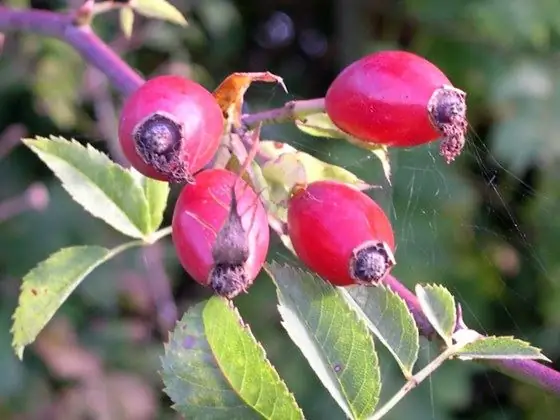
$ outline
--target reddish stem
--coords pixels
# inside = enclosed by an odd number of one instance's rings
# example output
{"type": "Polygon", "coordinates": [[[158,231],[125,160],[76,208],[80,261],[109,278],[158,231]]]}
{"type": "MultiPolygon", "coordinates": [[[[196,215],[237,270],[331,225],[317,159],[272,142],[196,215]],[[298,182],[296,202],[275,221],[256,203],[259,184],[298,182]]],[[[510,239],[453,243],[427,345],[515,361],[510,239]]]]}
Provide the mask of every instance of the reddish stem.
{"type": "Polygon", "coordinates": [[[95,34],[89,26],[77,26],[72,15],[40,10],[21,10],[0,6],[0,31],[20,30],[49,36],[61,39],[73,47],[89,63],[95,66],[107,76],[113,86],[125,96],[129,95],[145,82],[142,77],[128,65],[95,34]]]}
{"type": "MultiPolygon", "coordinates": [[[[144,83],[144,79],[127,64],[96,35],[89,26],[77,26],[70,15],[53,12],[33,10],[17,10],[0,5],[0,31],[11,31],[15,30],[32,32],[61,39],[76,49],[86,61],[95,66],[106,75],[114,87],[126,97],[144,83]]],[[[531,383],[546,391],[560,396],[560,373],[538,362],[529,360],[499,360],[501,361],[484,362],[508,375],[531,383]]],[[[245,125],[252,127],[261,123],[278,123],[290,121],[297,117],[299,107],[304,114],[322,107],[321,99],[305,101],[292,101],[283,107],[244,117],[245,125]]],[[[428,338],[433,338],[433,331],[422,312],[416,296],[391,275],[386,281],[389,287],[402,297],[413,315],[421,333],[428,338]]]]}

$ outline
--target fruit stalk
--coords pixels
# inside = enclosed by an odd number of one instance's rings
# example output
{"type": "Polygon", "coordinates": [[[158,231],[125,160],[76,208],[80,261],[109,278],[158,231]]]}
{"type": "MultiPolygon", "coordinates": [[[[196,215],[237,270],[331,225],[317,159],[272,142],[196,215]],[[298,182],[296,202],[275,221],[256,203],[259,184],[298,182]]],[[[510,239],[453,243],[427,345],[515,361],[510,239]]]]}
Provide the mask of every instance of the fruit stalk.
{"type": "MultiPolygon", "coordinates": [[[[13,8],[0,5],[0,31],[26,31],[57,38],[71,45],[89,64],[93,65],[106,75],[113,86],[120,91],[122,95],[128,96],[144,83],[144,79],[127,64],[98,37],[88,25],[76,26],[72,15],[54,12],[13,8]]],[[[481,362],[512,377],[531,383],[544,390],[556,395],[560,395],[560,372],[533,360],[501,360],[481,362]]],[[[256,126],[260,121],[264,124],[287,122],[299,117],[299,109],[305,115],[321,109],[311,107],[308,101],[291,101],[282,107],[251,115],[244,116],[243,121],[246,126],[256,126]]],[[[429,324],[423,315],[416,297],[393,276],[388,276],[390,287],[405,300],[423,334],[426,330],[421,327],[429,324]]],[[[311,105],[320,107],[322,99],[312,100],[311,105]]],[[[427,338],[433,338],[429,334],[427,338]]]]}

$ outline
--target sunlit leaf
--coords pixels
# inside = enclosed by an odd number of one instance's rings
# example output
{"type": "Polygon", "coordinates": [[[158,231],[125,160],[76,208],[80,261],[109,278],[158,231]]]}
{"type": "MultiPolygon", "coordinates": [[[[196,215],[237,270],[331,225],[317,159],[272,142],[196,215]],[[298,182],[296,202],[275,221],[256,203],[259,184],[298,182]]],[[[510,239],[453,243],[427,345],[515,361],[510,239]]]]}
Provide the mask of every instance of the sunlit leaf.
{"type": "Polygon", "coordinates": [[[99,246],[80,246],[64,248],[53,254],[25,275],[23,279],[18,305],[13,316],[13,324],[12,328],[13,340],[12,344],[16,354],[21,359],[23,355],[24,348],[35,340],[37,336],[59,308],[87,275],[100,265],[126,249],[137,243],[131,242],[110,250],[99,246]]]}
{"type": "Polygon", "coordinates": [[[391,353],[399,365],[405,377],[410,377],[418,356],[419,348],[419,333],[413,317],[402,298],[382,285],[377,287],[371,287],[355,286],[344,289],[343,293],[349,302],[357,309],[358,313],[363,314],[363,318],[372,331],[391,353]]]}
{"type": "Polygon", "coordinates": [[[283,182],[287,191],[291,191],[294,185],[298,184],[307,183],[323,180],[332,180],[341,182],[361,188],[366,188],[370,186],[347,169],[325,162],[311,155],[296,149],[289,145],[272,141],[261,141],[260,151],[270,159],[265,163],[263,170],[270,174],[272,178],[283,182]]]}
{"type": "Polygon", "coordinates": [[[482,337],[464,346],[455,353],[463,359],[537,359],[550,361],[547,357],[542,354],[541,349],[531,346],[530,343],[520,340],[510,336],[502,336],[498,337],[493,336],[489,337],[482,337]]]}
{"type": "Polygon", "coordinates": [[[265,267],[276,284],[279,303],[279,311],[282,317],[282,324],[293,341],[298,346],[321,381],[339,405],[348,416],[355,419],[367,418],[376,407],[381,386],[378,361],[372,337],[364,323],[360,321],[356,313],[349,307],[338,289],[333,287],[315,275],[293,267],[274,262],[265,267]]]}
{"type": "Polygon", "coordinates": [[[163,220],[164,212],[167,206],[167,202],[170,190],[169,183],[153,179],[145,176],[136,171],[135,169],[131,168],[131,172],[144,191],[148,206],[150,219],[149,226],[149,232],[154,232],[159,228],[163,220]]]}
{"type": "Polygon", "coordinates": [[[345,138],[346,134],[336,127],[332,121],[326,113],[318,113],[314,114],[308,115],[301,119],[295,121],[296,126],[302,131],[312,136],[316,137],[339,138],[345,138]]]}
{"type": "Polygon", "coordinates": [[[128,170],[113,162],[104,154],[95,149],[91,145],[83,146],[74,140],[70,141],[60,137],[51,136],[50,138],[38,137],[34,139],[23,139],[24,144],[32,150],[54,173],[62,182],[63,186],[73,199],[94,216],[100,218],[115,229],[130,237],[141,238],[152,232],[150,212],[147,199],[142,187],[138,184],[134,175],[128,170]]]}
{"type": "Polygon", "coordinates": [[[456,320],[457,316],[455,302],[454,298],[446,288],[440,285],[416,285],[415,290],[417,296],[422,310],[430,323],[449,347],[451,345],[453,333],[456,325],[456,320]]]}
{"type": "Polygon", "coordinates": [[[130,38],[132,34],[134,23],[134,13],[132,8],[128,7],[122,7],[119,12],[119,16],[120,24],[121,29],[126,38],[130,38]]]}
{"type": "Polygon", "coordinates": [[[187,21],[181,12],[167,0],[130,0],[129,5],[138,13],[147,17],[164,20],[183,26],[187,26],[187,21]]]}
{"type": "Polygon", "coordinates": [[[174,408],[186,418],[232,419],[303,419],[303,415],[293,396],[266,357],[264,350],[252,335],[248,326],[244,324],[233,304],[227,300],[214,296],[208,301],[191,307],[176,326],[165,346],[165,354],[162,360],[162,375],[166,392],[174,403],[174,408]]]}

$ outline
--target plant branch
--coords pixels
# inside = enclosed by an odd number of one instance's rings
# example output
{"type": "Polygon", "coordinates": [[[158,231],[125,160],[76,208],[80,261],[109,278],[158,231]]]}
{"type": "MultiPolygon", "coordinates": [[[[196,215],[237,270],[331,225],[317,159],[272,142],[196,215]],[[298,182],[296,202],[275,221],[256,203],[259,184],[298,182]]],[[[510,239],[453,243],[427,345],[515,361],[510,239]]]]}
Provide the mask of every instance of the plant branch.
{"type": "Polygon", "coordinates": [[[77,25],[73,15],[40,10],[14,9],[4,6],[0,6],[0,31],[4,32],[16,30],[30,32],[57,38],[66,42],[82,55],[85,61],[96,67],[105,74],[113,86],[125,96],[129,95],[144,83],[143,78],[129,66],[95,34],[88,25],[77,25]]]}
{"type": "MultiPolygon", "coordinates": [[[[89,26],[77,24],[73,15],[46,11],[13,9],[5,6],[0,6],[0,31],[25,31],[53,37],[63,40],[81,54],[84,60],[97,68],[104,73],[114,87],[120,91],[124,96],[128,96],[144,83],[144,79],[127,64],[96,35],[89,26]]],[[[508,375],[532,383],[549,392],[560,395],[560,373],[536,361],[524,360],[502,360],[483,362],[508,375]]],[[[267,124],[289,122],[324,109],[323,99],[311,99],[313,100],[292,101],[279,108],[243,116],[243,122],[246,128],[254,128],[260,123],[267,124]]],[[[395,278],[390,276],[387,281],[388,286],[403,298],[413,315],[422,334],[428,338],[433,338],[432,330],[422,312],[416,296],[395,278]]],[[[154,242],[169,233],[169,229],[164,229],[152,238],[154,242]]]]}
{"type": "Polygon", "coordinates": [[[324,98],[317,98],[308,100],[292,101],[288,102],[280,108],[273,109],[256,113],[244,115],[242,119],[243,123],[248,130],[254,128],[259,124],[276,124],[294,121],[294,120],[303,118],[308,115],[324,111],[325,107],[324,98]]]}
{"type": "MultiPolygon", "coordinates": [[[[500,360],[477,360],[477,362],[485,364],[509,376],[534,385],[550,393],[560,396],[560,372],[557,371],[539,362],[533,360],[515,359],[502,359],[500,360]]],[[[431,340],[437,337],[428,320],[421,309],[420,304],[416,296],[394,276],[388,275],[384,281],[386,285],[390,288],[403,299],[413,316],[421,334],[425,337],[431,340]]]]}
{"type": "Polygon", "coordinates": [[[408,380],[391,398],[391,399],[378,409],[368,420],[378,420],[382,418],[404,398],[409,392],[415,388],[438,368],[447,360],[455,354],[456,350],[454,347],[450,347],[441,353],[428,364],[408,380]]]}

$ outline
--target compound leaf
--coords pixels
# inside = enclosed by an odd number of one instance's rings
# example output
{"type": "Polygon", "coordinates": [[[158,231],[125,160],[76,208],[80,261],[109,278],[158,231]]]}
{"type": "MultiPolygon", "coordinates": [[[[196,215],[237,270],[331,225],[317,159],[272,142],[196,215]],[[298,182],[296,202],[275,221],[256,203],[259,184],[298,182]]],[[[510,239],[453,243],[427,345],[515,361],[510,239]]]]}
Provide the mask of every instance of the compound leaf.
{"type": "Polygon", "coordinates": [[[303,415],[293,396],[266,357],[264,350],[252,335],[248,326],[244,324],[233,304],[215,295],[206,302],[195,305],[185,314],[172,333],[168,342],[165,346],[165,354],[162,360],[162,376],[165,386],[165,391],[174,403],[174,408],[186,418],[200,418],[232,420],[237,419],[303,419],[303,415]]]}
{"type": "Polygon", "coordinates": [[[488,337],[481,337],[474,341],[465,345],[455,353],[463,359],[538,359],[548,361],[550,360],[541,353],[541,349],[532,346],[528,343],[510,336],[492,336],[488,337]]]}
{"type": "Polygon", "coordinates": [[[79,246],[64,248],[53,254],[30,271],[23,279],[18,305],[13,316],[13,324],[12,328],[13,340],[12,344],[17,356],[22,359],[25,346],[33,342],[44,327],[83,279],[97,267],[122,251],[131,247],[136,242],[131,242],[110,250],[97,246],[79,246]]]}
{"type": "Polygon", "coordinates": [[[164,215],[170,190],[169,183],[157,180],[144,176],[132,168],[131,171],[142,188],[147,201],[149,213],[149,232],[152,233],[156,231],[160,226],[163,220],[164,215]]]}
{"type": "Polygon", "coordinates": [[[23,139],[24,144],[32,150],[54,173],[60,180],[65,189],[77,203],[94,216],[101,219],[118,231],[128,236],[141,239],[152,232],[149,204],[143,189],[132,172],[111,161],[107,156],[94,148],[90,145],[84,146],[74,140],[67,140],[63,138],[51,136],[50,138],[38,137],[34,139],[23,139]]]}
{"type": "Polygon", "coordinates": [[[359,320],[358,316],[348,305],[338,290],[315,275],[297,268],[273,262],[265,267],[276,284],[279,301],[279,311],[282,317],[282,324],[295,344],[299,347],[318,377],[348,417],[355,419],[366,418],[372,414],[377,404],[381,387],[379,364],[372,337],[364,323],[359,320]]]}
{"type": "Polygon", "coordinates": [[[412,375],[412,370],[418,358],[419,346],[419,333],[413,317],[402,298],[385,286],[381,285],[377,287],[352,286],[342,291],[349,303],[355,307],[359,313],[363,314],[363,318],[370,329],[391,353],[407,378],[412,375]]]}
{"type": "Polygon", "coordinates": [[[452,343],[452,337],[455,329],[457,316],[455,302],[454,298],[446,288],[440,285],[425,285],[427,286],[416,285],[415,290],[422,310],[430,323],[449,347],[452,343]]]}

